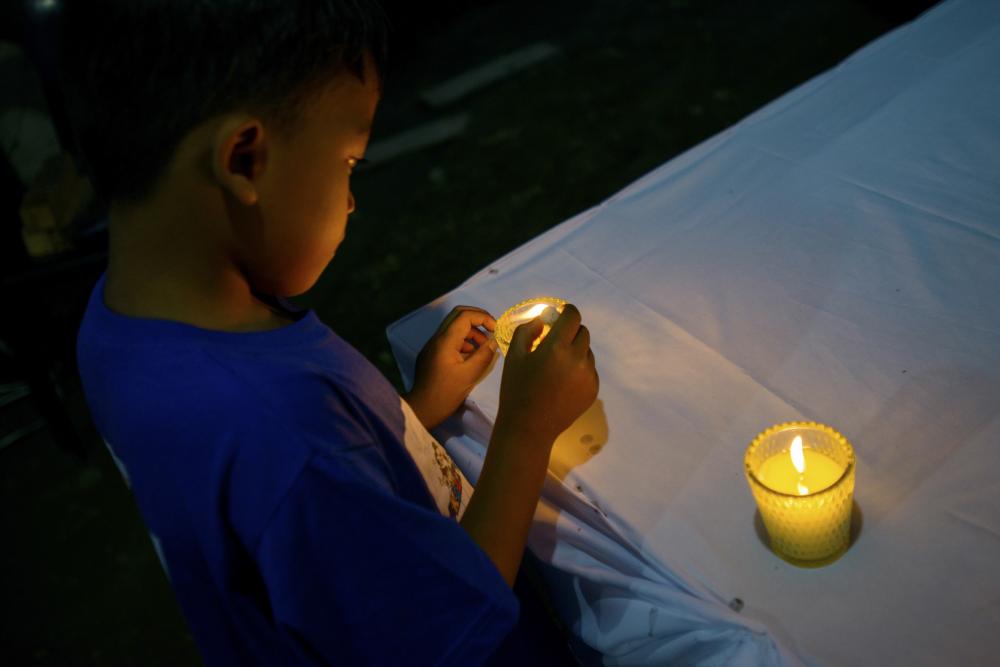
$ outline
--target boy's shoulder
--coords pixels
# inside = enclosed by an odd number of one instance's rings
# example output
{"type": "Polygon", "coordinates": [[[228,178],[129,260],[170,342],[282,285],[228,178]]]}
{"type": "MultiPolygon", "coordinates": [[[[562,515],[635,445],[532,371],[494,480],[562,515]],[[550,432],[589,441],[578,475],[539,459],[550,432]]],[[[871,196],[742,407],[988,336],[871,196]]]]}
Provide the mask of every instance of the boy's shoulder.
{"type": "Polygon", "coordinates": [[[286,452],[299,448],[304,456],[311,453],[331,454],[379,445],[404,429],[399,394],[367,360],[320,321],[313,311],[302,313],[298,320],[280,329],[238,334],[206,330],[175,322],[126,317],[110,311],[100,299],[100,282],[95,288],[78,339],[79,368],[90,407],[100,430],[109,440],[138,441],[151,432],[188,440],[193,434],[237,436],[244,449],[254,446],[258,432],[280,440],[286,452]]]}
{"type": "Polygon", "coordinates": [[[402,433],[404,419],[398,394],[366,360],[310,313],[284,329],[250,334],[229,334],[199,329],[174,322],[116,316],[98,303],[87,314],[79,336],[79,364],[87,399],[98,428],[128,474],[138,498],[147,498],[147,505],[159,502],[178,486],[192,487],[188,480],[199,479],[195,497],[212,491],[225,493],[239,532],[249,539],[260,531],[262,521],[294,486],[302,471],[322,459],[327,470],[338,469],[343,478],[390,493],[395,492],[398,453],[390,441],[402,433]]]}
{"type": "Polygon", "coordinates": [[[175,322],[146,320],[117,316],[114,320],[87,315],[78,340],[80,369],[89,397],[91,393],[145,419],[183,425],[194,414],[214,414],[219,424],[235,418],[248,423],[271,421],[307,427],[311,422],[310,413],[320,412],[326,417],[343,404],[352,407],[343,411],[344,423],[363,406],[365,413],[386,401],[387,393],[378,387],[381,376],[358,354],[310,314],[306,318],[283,329],[249,334],[234,334],[199,329],[175,322]]]}

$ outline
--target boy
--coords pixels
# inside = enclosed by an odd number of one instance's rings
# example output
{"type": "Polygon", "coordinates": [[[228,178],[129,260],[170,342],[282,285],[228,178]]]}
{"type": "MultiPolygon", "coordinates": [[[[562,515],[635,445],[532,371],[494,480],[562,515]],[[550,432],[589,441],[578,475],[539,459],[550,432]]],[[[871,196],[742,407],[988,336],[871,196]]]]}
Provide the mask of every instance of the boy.
{"type": "Polygon", "coordinates": [[[381,86],[383,30],[376,7],[369,1],[205,0],[104,0],[65,4],[61,44],[68,103],[80,148],[99,194],[111,204],[108,272],[95,287],[79,336],[79,363],[89,406],[133,492],[206,664],[480,664],[509,649],[518,606],[511,592],[554,439],[595,400],[598,382],[587,332],[576,309],[568,306],[538,350],[528,352],[543,323],[535,321],[517,330],[504,366],[499,414],[475,494],[427,432],[459,407],[496,352],[481,330],[495,326],[489,314],[474,308],[456,308],[421,353],[413,389],[402,401],[385,379],[311,313],[296,312],[283,298],[310,288],[342,242],[353,203],[349,174],[364,153],[381,86]]]}

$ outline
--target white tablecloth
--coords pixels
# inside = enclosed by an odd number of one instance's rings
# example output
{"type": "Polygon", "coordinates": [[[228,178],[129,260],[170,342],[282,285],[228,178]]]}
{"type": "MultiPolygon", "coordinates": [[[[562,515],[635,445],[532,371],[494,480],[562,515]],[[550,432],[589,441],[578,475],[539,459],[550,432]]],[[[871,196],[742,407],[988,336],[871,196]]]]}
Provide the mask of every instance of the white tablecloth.
{"type": "MultiPolygon", "coordinates": [[[[558,226],[471,277],[459,288],[389,327],[390,340],[407,380],[417,351],[452,305],[476,304],[496,314],[525,297],[550,294],[576,302],[589,326],[602,383],[598,405],[558,441],[529,546],[545,562],[559,612],[579,638],[603,653],[605,664],[770,664],[887,665],[997,664],[1000,654],[1000,1],[950,0],[643,178],[598,206],[558,226]],[[754,522],[755,506],[742,472],[743,451],[755,434],[773,423],[812,418],[841,430],[855,446],[860,533],[846,555],[828,567],[808,570],[790,566],[768,551],[754,522]]],[[[476,478],[497,406],[500,364],[472,394],[465,411],[438,434],[471,480],[476,478]]]]}

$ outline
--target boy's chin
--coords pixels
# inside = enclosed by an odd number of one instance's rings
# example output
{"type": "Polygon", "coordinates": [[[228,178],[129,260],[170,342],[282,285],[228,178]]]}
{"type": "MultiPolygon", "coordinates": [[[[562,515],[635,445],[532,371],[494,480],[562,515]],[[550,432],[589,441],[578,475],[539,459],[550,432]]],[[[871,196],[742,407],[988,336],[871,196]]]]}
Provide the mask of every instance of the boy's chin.
{"type": "Polygon", "coordinates": [[[297,283],[293,286],[290,287],[276,296],[289,297],[294,297],[302,295],[312,289],[318,281],[321,273],[318,273],[310,280],[297,283]]]}
{"type": "Polygon", "coordinates": [[[324,267],[319,270],[306,272],[300,271],[293,275],[288,275],[278,279],[271,277],[252,281],[253,289],[258,292],[272,296],[281,297],[294,297],[305,293],[317,283],[324,267]]]}

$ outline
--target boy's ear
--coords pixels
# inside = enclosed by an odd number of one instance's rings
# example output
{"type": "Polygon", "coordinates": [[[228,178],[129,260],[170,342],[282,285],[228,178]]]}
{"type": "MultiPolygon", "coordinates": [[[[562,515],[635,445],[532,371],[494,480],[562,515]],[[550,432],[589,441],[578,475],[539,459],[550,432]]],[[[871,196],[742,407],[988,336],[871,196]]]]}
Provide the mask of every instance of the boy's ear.
{"type": "Polygon", "coordinates": [[[260,177],[266,167],[268,147],[263,125],[259,119],[247,116],[226,119],[219,127],[216,133],[213,148],[213,175],[219,184],[239,201],[249,207],[257,202],[260,177]]]}

